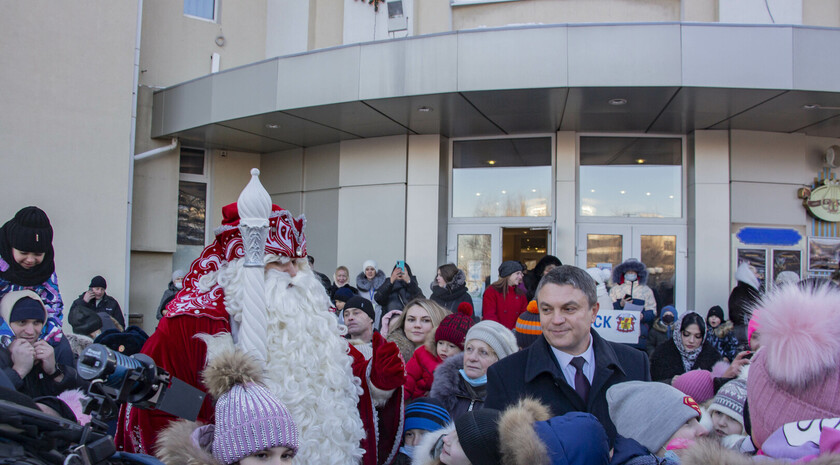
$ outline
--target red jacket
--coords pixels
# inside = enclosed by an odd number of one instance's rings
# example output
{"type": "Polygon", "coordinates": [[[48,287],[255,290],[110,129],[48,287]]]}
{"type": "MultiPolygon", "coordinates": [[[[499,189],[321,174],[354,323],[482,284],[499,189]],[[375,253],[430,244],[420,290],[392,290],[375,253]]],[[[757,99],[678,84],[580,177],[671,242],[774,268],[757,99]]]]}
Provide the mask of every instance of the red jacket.
{"type": "Polygon", "coordinates": [[[434,379],[433,375],[435,368],[443,361],[435,354],[431,354],[424,344],[416,349],[411,359],[407,362],[406,369],[405,397],[407,401],[422,397],[427,396],[431,388],[434,379]]]}
{"type": "Polygon", "coordinates": [[[492,285],[485,290],[483,297],[482,310],[483,315],[481,319],[496,321],[509,329],[514,329],[518,316],[527,309],[528,300],[525,294],[520,294],[516,292],[516,288],[512,286],[508,287],[506,297],[499,293],[492,285]]]}

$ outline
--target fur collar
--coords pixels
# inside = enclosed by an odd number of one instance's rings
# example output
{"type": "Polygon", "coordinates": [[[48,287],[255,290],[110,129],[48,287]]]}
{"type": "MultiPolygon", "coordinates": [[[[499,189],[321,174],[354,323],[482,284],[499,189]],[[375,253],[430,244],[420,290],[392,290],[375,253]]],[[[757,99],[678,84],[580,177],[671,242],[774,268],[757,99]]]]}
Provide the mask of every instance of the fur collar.
{"type": "MultiPolygon", "coordinates": [[[[756,460],[751,457],[732,450],[726,449],[716,442],[712,440],[708,440],[698,441],[696,444],[686,451],[682,458],[682,465],[773,465],[790,464],[791,462],[783,460],[772,459],[762,455],[762,460],[756,460]]],[[[810,465],[840,465],[840,455],[836,454],[831,454],[818,457],[807,463],[810,465]]]]}
{"type": "Polygon", "coordinates": [[[459,371],[463,366],[463,362],[464,356],[462,352],[456,355],[448,358],[434,370],[434,379],[429,396],[430,397],[440,400],[446,409],[450,412],[456,404],[458,395],[469,397],[465,391],[461,388],[461,376],[459,371]]]}
{"type": "Polygon", "coordinates": [[[516,405],[506,409],[499,421],[499,440],[502,456],[502,463],[506,465],[536,465],[551,464],[547,448],[534,429],[534,422],[539,421],[545,421],[552,417],[546,406],[535,400],[528,398],[524,398],[516,405]]]}
{"type": "Polygon", "coordinates": [[[357,288],[363,291],[369,292],[369,291],[378,289],[384,283],[387,278],[382,270],[378,270],[372,281],[367,279],[364,272],[359,273],[356,278],[357,288]],[[373,286],[371,289],[371,285],[373,286]]]}
{"type": "Polygon", "coordinates": [[[723,338],[727,336],[734,328],[734,324],[729,320],[722,323],[716,328],[713,329],[714,334],[719,338],[723,338]]]}
{"type": "Polygon", "coordinates": [[[406,362],[411,359],[416,348],[412,342],[406,337],[403,329],[397,329],[392,331],[388,334],[387,341],[393,342],[397,345],[404,360],[406,362]]]}
{"type": "Polygon", "coordinates": [[[168,465],[223,465],[220,461],[216,460],[209,451],[201,448],[193,441],[192,434],[200,425],[194,422],[179,420],[170,423],[159,435],[157,441],[156,457],[168,465]]]}
{"type": "Polygon", "coordinates": [[[450,433],[455,430],[454,422],[441,429],[433,432],[427,432],[422,438],[419,444],[415,447],[414,456],[412,461],[412,465],[440,465],[441,463],[438,457],[433,457],[433,449],[438,439],[442,436],[450,433]]]}

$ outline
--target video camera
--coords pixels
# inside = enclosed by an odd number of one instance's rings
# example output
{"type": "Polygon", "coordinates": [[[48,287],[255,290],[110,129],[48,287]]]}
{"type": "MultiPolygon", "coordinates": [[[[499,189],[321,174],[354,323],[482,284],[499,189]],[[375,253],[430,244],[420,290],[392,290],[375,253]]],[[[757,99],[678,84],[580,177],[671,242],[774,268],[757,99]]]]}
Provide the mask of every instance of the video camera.
{"type": "Polygon", "coordinates": [[[92,344],[81,353],[77,365],[77,373],[80,378],[89,381],[84,411],[92,417],[90,424],[85,426],[48,415],[36,410],[0,400],[0,438],[9,439],[7,443],[0,442],[0,453],[4,456],[21,452],[29,461],[24,463],[91,465],[110,462],[116,451],[113,438],[109,435],[107,421],[117,418],[121,404],[128,403],[133,406],[145,409],[155,409],[192,421],[196,419],[206,394],[200,390],[170,375],[155,364],[154,360],[143,354],[136,354],[129,357],[98,344],[92,344]],[[7,444],[12,448],[8,451],[1,450],[7,444]]]}

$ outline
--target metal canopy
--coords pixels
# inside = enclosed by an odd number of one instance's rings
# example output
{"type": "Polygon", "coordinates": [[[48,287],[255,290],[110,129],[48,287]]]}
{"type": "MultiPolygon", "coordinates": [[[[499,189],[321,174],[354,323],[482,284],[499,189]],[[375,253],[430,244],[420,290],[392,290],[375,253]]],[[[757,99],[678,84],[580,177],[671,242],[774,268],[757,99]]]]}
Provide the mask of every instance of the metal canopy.
{"type": "Polygon", "coordinates": [[[840,138],[840,83],[822,69],[840,62],[840,30],[789,26],[742,26],[679,24],[662,24],[538,26],[462,32],[347,46],[268,60],[190,81],[154,93],[153,137],[176,136],[189,145],[264,153],[349,140],[404,134],[439,134],[449,138],[570,131],[686,134],[695,130],[744,129],[840,138]],[[762,36],[762,41],[738,39],[762,36]],[[619,55],[611,46],[625,49],[619,55]]]}

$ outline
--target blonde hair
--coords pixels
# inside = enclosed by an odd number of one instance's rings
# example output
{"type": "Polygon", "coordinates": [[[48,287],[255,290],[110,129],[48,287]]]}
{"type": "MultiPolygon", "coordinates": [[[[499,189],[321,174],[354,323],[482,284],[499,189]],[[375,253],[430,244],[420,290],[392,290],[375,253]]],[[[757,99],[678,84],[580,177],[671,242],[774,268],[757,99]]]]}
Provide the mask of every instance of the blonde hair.
{"type": "MultiPolygon", "coordinates": [[[[429,334],[431,335],[431,340],[434,345],[434,334],[439,324],[450,312],[433,301],[423,298],[417,298],[407,303],[404,307],[402,312],[396,320],[391,321],[388,333],[399,330],[404,332],[405,322],[408,309],[414,306],[418,306],[424,309],[432,320],[432,328],[427,336],[426,341],[426,347],[429,348],[429,334]]],[[[436,351],[430,351],[434,354],[436,351]]]]}

